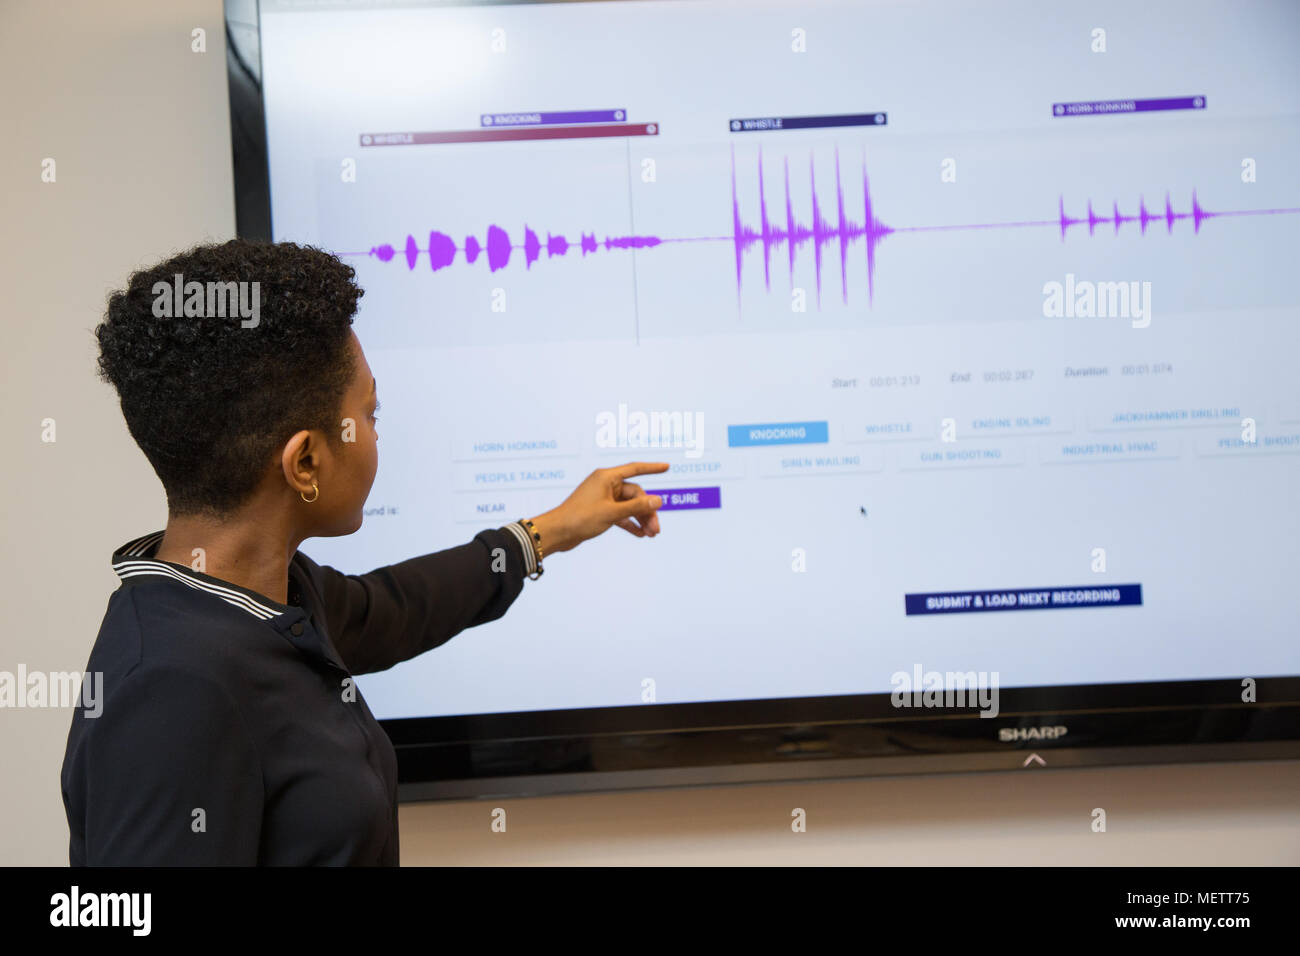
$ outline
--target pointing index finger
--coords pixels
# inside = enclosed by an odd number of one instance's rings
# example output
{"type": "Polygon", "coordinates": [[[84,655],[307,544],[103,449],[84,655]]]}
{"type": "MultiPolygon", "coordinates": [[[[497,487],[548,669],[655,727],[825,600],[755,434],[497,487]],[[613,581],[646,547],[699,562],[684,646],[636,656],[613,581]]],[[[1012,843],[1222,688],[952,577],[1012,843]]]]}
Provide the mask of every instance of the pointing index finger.
{"type": "Polygon", "coordinates": [[[667,471],[670,466],[668,462],[632,462],[613,468],[614,473],[621,481],[637,475],[660,473],[667,471]]]}

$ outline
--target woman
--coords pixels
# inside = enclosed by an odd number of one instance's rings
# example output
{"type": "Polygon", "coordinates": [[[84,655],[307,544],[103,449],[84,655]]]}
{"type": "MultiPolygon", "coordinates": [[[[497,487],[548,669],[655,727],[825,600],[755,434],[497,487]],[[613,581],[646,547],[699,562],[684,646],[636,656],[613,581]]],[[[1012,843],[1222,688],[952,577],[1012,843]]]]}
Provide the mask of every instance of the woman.
{"type": "Polygon", "coordinates": [[[549,554],[566,551],[616,524],[639,537],[657,535],[660,500],[627,479],[668,469],[664,463],[636,463],[594,471],[559,507],[528,520],[481,532],[467,544],[355,576],[318,565],[296,549],[304,539],[356,532],[377,467],[376,384],[351,325],[360,294],[352,268],[316,248],[238,240],[196,248],[130,277],[127,289],[113,294],[97,334],[100,374],[116,388],[128,428],[159,476],[169,501],[166,529],[128,542],[112,555],[122,585],[111,597],[86,672],[102,674],[102,705],[75,711],[61,776],[73,865],[398,864],[397,770],[394,749],[354,684],[353,675],[382,670],[444,643],[461,630],[501,617],[549,554]]]}

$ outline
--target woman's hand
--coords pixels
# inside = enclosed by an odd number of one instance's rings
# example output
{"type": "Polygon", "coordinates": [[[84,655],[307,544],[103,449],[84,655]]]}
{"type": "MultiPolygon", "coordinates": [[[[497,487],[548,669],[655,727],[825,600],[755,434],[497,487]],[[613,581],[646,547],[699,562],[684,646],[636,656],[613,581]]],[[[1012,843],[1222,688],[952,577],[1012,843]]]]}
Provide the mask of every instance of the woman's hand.
{"type": "Polygon", "coordinates": [[[545,555],[568,550],[616,525],[639,537],[654,537],[660,532],[657,510],[662,504],[661,496],[646,494],[640,486],[625,479],[638,475],[667,472],[670,464],[662,462],[633,462],[619,466],[594,470],[558,507],[532,519],[534,528],[541,536],[540,544],[545,555]]]}

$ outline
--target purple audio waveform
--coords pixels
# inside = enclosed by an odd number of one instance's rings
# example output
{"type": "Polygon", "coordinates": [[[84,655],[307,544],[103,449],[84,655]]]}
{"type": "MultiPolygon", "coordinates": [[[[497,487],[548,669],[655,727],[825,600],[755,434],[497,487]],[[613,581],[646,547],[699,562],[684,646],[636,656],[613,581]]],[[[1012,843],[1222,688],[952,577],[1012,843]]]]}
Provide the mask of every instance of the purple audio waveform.
{"type": "Polygon", "coordinates": [[[874,277],[877,246],[894,230],[880,221],[874,214],[864,154],[862,163],[863,219],[859,224],[846,213],[838,149],[835,153],[836,219],[833,223],[823,217],[817,198],[816,182],[811,153],[809,159],[809,183],[812,200],[812,219],[810,225],[799,223],[794,216],[791,198],[788,156],[784,161],[785,225],[775,224],[768,217],[761,149],[758,158],[760,222],[758,229],[745,224],[741,216],[736,184],[735,153],[733,145],[731,160],[733,231],[731,239],[734,246],[738,295],[743,285],[742,273],[744,254],[753,244],[762,243],[765,287],[770,292],[770,260],[772,250],[782,243],[786,243],[791,277],[793,277],[796,249],[808,242],[812,243],[818,304],[821,300],[822,247],[830,242],[838,242],[843,302],[847,303],[847,260],[849,245],[859,240],[865,240],[869,300],[874,298],[874,277]]]}
{"type": "Polygon", "coordinates": [[[1221,215],[1231,215],[1235,213],[1215,213],[1204,210],[1199,204],[1195,190],[1193,190],[1191,212],[1181,213],[1175,211],[1168,193],[1165,198],[1164,212],[1151,213],[1146,207],[1144,198],[1139,197],[1139,211],[1137,215],[1122,215],[1117,202],[1112,202],[1112,215],[1099,216],[1094,212],[1091,201],[1087,201],[1087,218],[1073,218],[1066,214],[1063,195],[1060,199],[1058,224],[1063,241],[1070,226],[1087,224],[1090,236],[1094,235],[1096,227],[1101,224],[1113,224],[1115,234],[1119,233],[1121,226],[1127,222],[1139,222],[1141,234],[1145,235],[1149,224],[1156,221],[1165,221],[1168,233],[1172,233],[1175,222],[1186,219],[1192,219],[1194,232],[1198,234],[1203,220],[1221,215]]]}
{"type": "MultiPolygon", "coordinates": [[[[438,271],[453,264],[457,252],[463,252],[467,264],[473,265],[482,252],[486,249],[489,271],[495,272],[507,266],[514,250],[523,249],[526,269],[539,259],[544,248],[548,258],[565,255],[573,245],[564,235],[553,235],[548,232],[544,244],[535,231],[525,225],[523,244],[513,244],[506,230],[494,224],[488,226],[485,245],[473,235],[467,236],[462,246],[458,246],[452,237],[438,231],[430,231],[426,248],[421,249],[413,235],[407,234],[403,252],[409,270],[414,270],[421,255],[426,255],[431,271],[438,271]]],[[[580,238],[579,247],[584,257],[602,247],[607,250],[650,248],[664,241],[660,237],[645,235],[615,236],[598,240],[595,233],[583,233],[580,238]]],[[[385,262],[391,261],[398,252],[390,243],[370,248],[367,254],[385,262]]]]}
{"type": "MultiPolygon", "coordinates": [[[[757,158],[758,218],[756,225],[742,217],[734,145],[731,151],[731,232],[725,235],[668,238],[650,235],[606,236],[598,241],[596,232],[582,232],[576,243],[561,234],[546,233],[545,240],[525,224],[522,244],[515,244],[502,226],[488,225],[485,242],[470,234],[459,246],[451,235],[432,230],[423,249],[413,235],[408,235],[401,250],[409,270],[414,270],[422,254],[434,273],[454,264],[457,253],[463,253],[466,265],[473,265],[485,251],[491,273],[507,267],[514,252],[522,249],[526,270],[545,253],[548,258],[560,257],[577,248],[583,258],[600,250],[644,249],[671,243],[702,242],[729,242],[733,248],[738,300],[742,293],[745,255],[756,247],[761,247],[765,290],[771,292],[772,254],[783,244],[792,284],[798,250],[811,246],[818,307],[821,303],[824,247],[834,244],[838,255],[842,302],[848,303],[848,264],[851,247],[860,240],[864,247],[869,303],[874,301],[874,281],[879,247],[887,236],[930,232],[1024,228],[1054,228],[1064,243],[1072,228],[1087,226],[1088,237],[1095,237],[1098,227],[1109,227],[1112,235],[1119,235],[1124,224],[1135,223],[1142,236],[1156,223],[1164,223],[1168,235],[1180,221],[1190,220],[1195,235],[1207,219],[1227,217],[1298,214],[1300,208],[1209,211],[1202,206],[1194,189],[1189,211],[1177,211],[1168,192],[1162,209],[1150,209],[1139,195],[1136,213],[1124,214],[1117,199],[1110,203],[1110,212],[1098,212],[1089,198],[1081,215],[1069,215],[1063,193],[1058,199],[1057,216],[1047,219],[890,227],[877,217],[864,152],[861,164],[861,205],[850,210],[843,185],[838,147],[834,152],[835,209],[829,218],[820,203],[812,153],[808,160],[807,185],[811,199],[811,221],[801,222],[794,213],[789,156],[782,158],[784,209],[774,218],[769,214],[762,150],[757,158]]],[[[367,255],[389,263],[399,251],[386,243],[352,255],[367,255]]]]}

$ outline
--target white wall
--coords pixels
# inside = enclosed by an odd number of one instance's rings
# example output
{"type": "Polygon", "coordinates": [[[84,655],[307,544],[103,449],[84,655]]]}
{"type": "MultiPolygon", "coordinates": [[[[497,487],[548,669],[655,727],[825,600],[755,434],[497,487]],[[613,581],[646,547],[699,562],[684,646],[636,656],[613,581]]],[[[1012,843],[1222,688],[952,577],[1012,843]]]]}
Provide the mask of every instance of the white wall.
{"type": "MultiPolygon", "coordinates": [[[[166,521],[161,488],[125,429],[111,389],[94,378],[94,329],[107,296],[132,270],[195,242],[231,236],[234,228],[220,0],[3,0],[0,4],[0,190],[3,196],[3,334],[4,466],[0,471],[7,545],[0,554],[4,609],[0,669],[81,670],[116,580],[108,561],[115,546],[166,521]],[[208,53],[190,53],[190,30],[208,30],[208,53]],[[47,156],[57,161],[57,183],[40,183],[40,162],[47,156]],[[57,421],[57,443],[40,442],[40,421],[49,416],[57,421]]],[[[1300,863],[1300,761],[763,785],[405,806],[401,814],[405,863],[536,863],[1300,863]],[[490,833],[488,813],[499,804],[508,810],[507,834],[490,833]],[[1090,833],[1090,811],[1100,805],[1110,814],[1107,834],[1090,833]],[[790,809],[808,810],[809,833],[790,833],[790,809]]],[[[68,839],[58,780],[70,715],[66,710],[3,710],[0,718],[0,864],[66,864],[68,839]]],[[[429,541],[430,551],[459,542],[429,541]]]]}

